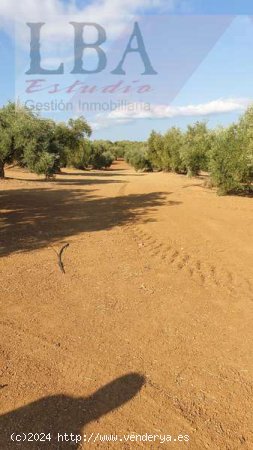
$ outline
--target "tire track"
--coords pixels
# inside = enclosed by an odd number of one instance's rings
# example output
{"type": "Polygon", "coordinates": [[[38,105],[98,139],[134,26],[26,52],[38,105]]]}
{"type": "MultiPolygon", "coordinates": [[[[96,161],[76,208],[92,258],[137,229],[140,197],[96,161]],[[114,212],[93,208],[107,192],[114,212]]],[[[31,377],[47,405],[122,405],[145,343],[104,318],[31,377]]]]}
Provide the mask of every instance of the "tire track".
{"type": "Polygon", "coordinates": [[[252,297],[253,287],[251,281],[243,277],[238,277],[230,271],[220,265],[215,266],[205,261],[205,262],[190,255],[182,249],[178,248],[172,241],[165,244],[147,232],[140,229],[137,224],[133,224],[127,227],[128,231],[133,237],[136,242],[139,242],[139,247],[146,249],[150,257],[159,259],[163,264],[168,265],[178,272],[182,272],[188,275],[199,285],[208,287],[223,288],[231,295],[239,293],[252,297]]]}

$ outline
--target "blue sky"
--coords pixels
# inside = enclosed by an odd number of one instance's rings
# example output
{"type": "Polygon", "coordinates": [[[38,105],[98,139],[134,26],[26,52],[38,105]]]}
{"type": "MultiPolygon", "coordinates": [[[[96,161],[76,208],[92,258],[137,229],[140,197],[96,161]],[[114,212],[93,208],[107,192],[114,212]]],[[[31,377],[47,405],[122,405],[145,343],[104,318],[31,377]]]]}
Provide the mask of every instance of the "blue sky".
{"type": "MultiPolygon", "coordinates": [[[[1,0],[0,11],[1,22],[0,35],[0,49],[2,61],[0,76],[1,85],[0,104],[16,99],[27,102],[29,106],[50,104],[50,111],[43,110],[40,114],[59,120],[82,114],[87,117],[94,129],[93,137],[115,140],[124,139],[146,139],[152,129],[163,132],[173,125],[183,127],[198,120],[207,120],[210,126],[225,125],[235,121],[253,99],[252,90],[253,64],[252,50],[253,46],[253,3],[249,1],[214,1],[194,0],[190,1],[170,0],[99,0],[85,1],[49,0],[43,4],[40,0],[25,0],[19,5],[13,0],[1,0]],[[108,37],[103,47],[109,63],[104,71],[95,75],[69,75],[73,64],[73,47],[72,30],[69,24],[70,20],[96,22],[105,27],[108,37]],[[63,60],[65,64],[65,74],[60,76],[25,75],[29,65],[29,50],[30,36],[27,21],[36,22],[45,22],[45,33],[42,37],[42,65],[55,70],[63,60]],[[111,71],[118,65],[131,35],[134,21],[138,21],[149,58],[158,75],[141,75],[143,64],[139,54],[128,54],[125,62],[126,76],[111,75],[111,71]],[[119,92],[107,95],[101,94],[102,87],[115,85],[122,83],[120,90],[127,85],[150,86],[150,92],[143,94],[135,91],[130,94],[119,92]],[[97,92],[91,95],[66,95],[65,89],[78,80],[89,86],[96,85],[97,92]],[[28,94],[25,90],[32,79],[45,79],[41,86],[58,84],[61,92],[56,94],[48,93],[49,89],[28,94]],[[91,102],[113,103],[113,109],[81,112],[76,106],[80,101],[84,104],[91,102]],[[75,107],[67,112],[55,111],[51,104],[62,102],[66,105],[74,101],[75,107]],[[115,109],[115,102],[128,102],[135,107],[126,110],[124,105],[115,109]],[[145,105],[149,105],[149,110],[143,110],[145,105]]],[[[95,52],[84,60],[92,68],[96,58],[95,52]]]]}

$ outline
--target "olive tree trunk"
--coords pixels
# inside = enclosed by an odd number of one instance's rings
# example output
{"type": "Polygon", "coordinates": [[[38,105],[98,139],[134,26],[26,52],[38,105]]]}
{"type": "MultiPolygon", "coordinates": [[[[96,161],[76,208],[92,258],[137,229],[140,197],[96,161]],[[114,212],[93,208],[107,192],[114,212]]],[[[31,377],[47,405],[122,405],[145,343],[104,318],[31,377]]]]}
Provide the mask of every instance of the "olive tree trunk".
{"type": "Polygon", "coordinates": [[[5,177],[4,168],[4,164],[1,160],[0,163],[0,179],[3,179],[5,177]]]}

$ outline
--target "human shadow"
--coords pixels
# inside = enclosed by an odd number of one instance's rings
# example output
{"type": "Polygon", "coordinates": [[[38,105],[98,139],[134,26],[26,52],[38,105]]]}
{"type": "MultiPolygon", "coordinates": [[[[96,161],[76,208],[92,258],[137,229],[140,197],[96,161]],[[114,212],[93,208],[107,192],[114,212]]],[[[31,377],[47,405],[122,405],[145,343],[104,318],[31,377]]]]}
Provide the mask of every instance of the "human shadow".
{"type": "Polygon", "coordinates": [[[96,197],[95,191],[73,188],[69,189],[57,188],[35,188],[29,189],[15,189],[0,191],[0,255],[4,256],[16,252],[23,252],[41,248],[63,240],[70,236],[75,236],[81,233],[108,230],[116,226],[126,225],[133,222],[149,222],[147,215],[161,205],[166,204],[173,206],[179,205],[180,203],[166,200],[168,193],[156,192],[145,194],[120,195],[116,197],[96,197]]]}
{"type": "Polygon", "coordinates": [[[68,449],[77,450],[81,443],[85,443],[85,438],[88,441],[89,436],[85,436],[84,426],[99,419],[103,416],[118,408],[132,399],[141,389],[145,382],[145,377],[137,373],[129,373],[107,384],[86,398],[82,397],[76,398],[61,394],[43,398],[27,405],[0,416],[0,435],[1,449],[6,450],[13,450],[19,448],[23,450],[62,449],[68,449]],[[31,439],[30,441],[18,442],[13,442],[14,435],[19,438],[19,434],[23,440],[25,435],[31,439]],[[80,442],[71,442],[71,433],[75,436],[81,436],[75,439],[80,442]],[[34,442],[39,434],[40,441],[34,442]],[[51,440],[47,440],[46,437],[51,436],[51,440]],[[36,433],[35,437],[31,436],[36,433]]]}

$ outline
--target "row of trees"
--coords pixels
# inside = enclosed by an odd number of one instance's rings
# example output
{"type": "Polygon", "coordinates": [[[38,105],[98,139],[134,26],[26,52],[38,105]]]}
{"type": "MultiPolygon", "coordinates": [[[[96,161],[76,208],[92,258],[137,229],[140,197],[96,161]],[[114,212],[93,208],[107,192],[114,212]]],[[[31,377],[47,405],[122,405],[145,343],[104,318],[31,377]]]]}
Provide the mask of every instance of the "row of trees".
{"type": "Polygon", "coordinates": [[[113,155],[109,152],[109,146],[101,141],[89,141],[92,131],[86,120],[82,117],[75,119],[71,119],[66,123],[56,123],[55,121],[39,117],[30,110],[20,105],[10,103],[0,109],[0,178],[4,178],[4,169],[7,164],[16,163],[38,174],[44,174],[46,178],[50,178],[56,173],[60,172],[61,167],[70,166],[82,169],[85,169],[90,166],[95,169],[99,169],[109,167],[112,163],[114,159],[113,155]]]}
{"type": "Polygon", "coordinates": [[[125,153],[125,159],[137,170],[160,170],[169,171],[190,176],[198,176],[202,171],[210,173],[210,185],[218,188],[218,193],[221,195],[243,190],[251,190],[253,179],[253,106],[242,116],[238,123],[232,125],[227,128],[219,128],[215,130],[208,129],[206,123],[198,122],[193,125],[188,126],[187,130],[184,132],[178,128],[172,128],[163,135],[154,131],[153,130],[146,144],[140,143],[131,143],[125,153]]]}
{"type": "Polygon", "coordinates": [[[252,189],[253,175],[253,107],[249,108],[237,123],[225,128],[210,130],[205,123],[199,122],[189,126],[185,132],[175,127],[168,130],[164,135],[153,130],[147,142],[120,141],[116,142],[98,140],[94,141],[89,140],[92,131],[85,118],[71,119],[66,123],[60,123],[40,117],[24,107],[10,103],[0,109],[0,178],[4,178],[4,165],[16,163],[38,174],[43,174],[48,178],[59,172],[61,167],[72,166],[79,169],[85,169],[89,168],[100,169],[110,167],[114,159],[123,158],[137,170],[148,171],[158,170],[169,171],[190,176],[197,176],[203,171],[210,173],[210,186],[217,186],[219,194],[225,194],[237,191],[252,189]]]}

